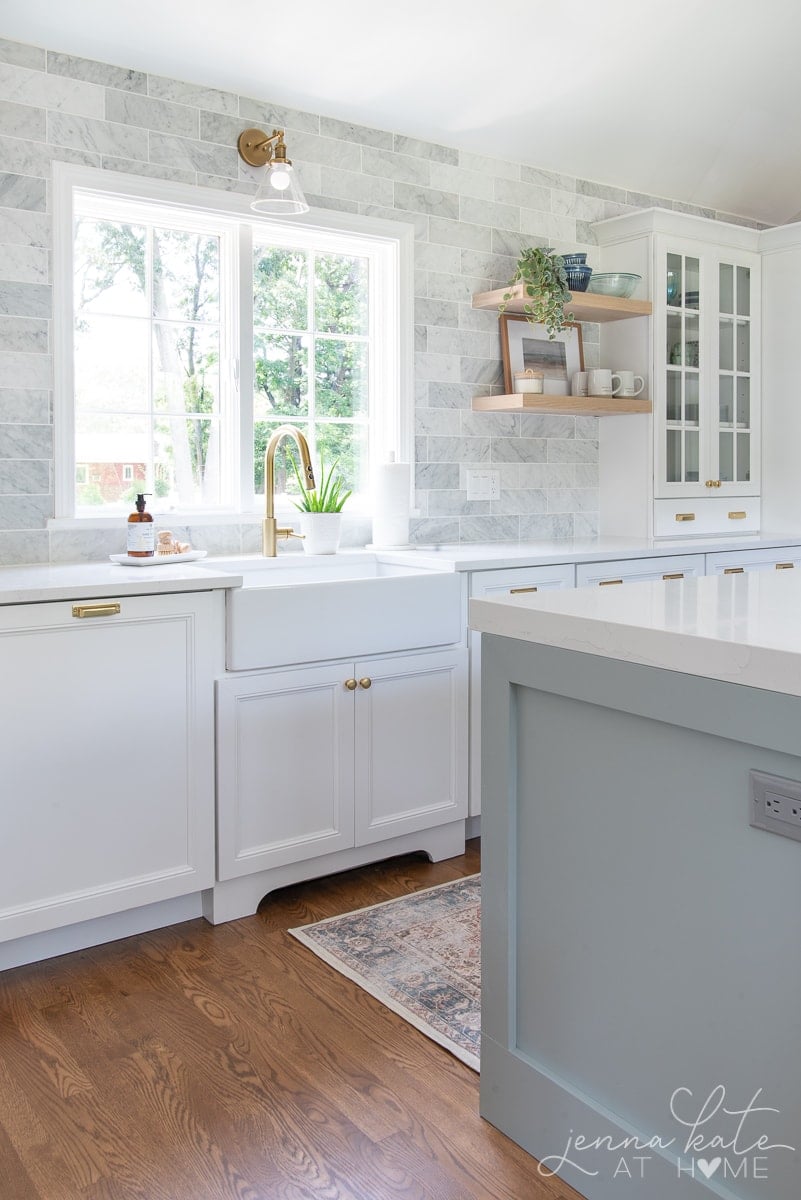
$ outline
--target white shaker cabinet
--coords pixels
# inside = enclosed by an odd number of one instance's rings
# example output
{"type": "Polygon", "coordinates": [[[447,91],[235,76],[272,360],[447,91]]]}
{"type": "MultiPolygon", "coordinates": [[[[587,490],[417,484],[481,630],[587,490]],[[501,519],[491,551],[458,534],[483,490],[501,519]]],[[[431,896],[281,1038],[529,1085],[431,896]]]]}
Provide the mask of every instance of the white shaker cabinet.
{"type": "Polygon", "coordinates": [[[223,638],[223,593],[197,592],[168,595],[0,606],[0,761],[3,775],[0,850],[0,942],[199,892],[214,880],[214,765],[213,685],[223,638]]]}
{"type": "Polygon", "coordinates": [[[370,847],[407,835],[418,838],[413,848],[428,848],[427,829],[460,823],[462,846],[467,805],[467,650],[459,647],[447,650],[326,663],[290,670],[226,676],[217,682],[218,744],[219,880],[225,881],[263,871],[255,886],[255,898],[289,882],[385,856],[370,847]],[[330,860],[316,872],[312,860],[356,848],[356,858],[330,860]]]}

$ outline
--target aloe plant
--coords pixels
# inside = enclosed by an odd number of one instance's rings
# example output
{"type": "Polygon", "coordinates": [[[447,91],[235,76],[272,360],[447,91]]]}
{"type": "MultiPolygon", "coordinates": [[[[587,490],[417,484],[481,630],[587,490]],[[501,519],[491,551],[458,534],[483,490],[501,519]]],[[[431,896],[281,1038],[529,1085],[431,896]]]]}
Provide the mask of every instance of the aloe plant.
{"type": "Polygon", "coordinates": [[[320,483],[316,489],[306,489],[294,458],[291,460],[301,493],[301,502],[293,502],[299,511],[317,513],[339,513],[351,494],[351,489],[343,493],[344,481],[341,476],[334,475],[339,459],[327,471],[321,454],[320,461],[320,483]]]}
{"type": "MultiPolygon", "coordinates": [[[[553,340],[572,318],[572,314],[564,312],[564,305],[572,299],[568,286],[562,257],[549,248],[529,247],[521,251],[515,272],[509,284],[509,288],[522,281],[525,299],[523,312],[531,324],[540,324],[546,328],[549,340],[553,340]]],[[[504,312],[512,295],[510,291],[505,293],[499,308],[500,313],[504,312]]]]}

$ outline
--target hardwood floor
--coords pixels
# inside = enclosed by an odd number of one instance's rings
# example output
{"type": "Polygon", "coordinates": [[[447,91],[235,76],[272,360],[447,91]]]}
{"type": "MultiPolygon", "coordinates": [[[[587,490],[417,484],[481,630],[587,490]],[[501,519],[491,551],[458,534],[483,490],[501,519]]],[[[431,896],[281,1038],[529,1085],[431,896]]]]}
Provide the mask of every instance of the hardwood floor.
{"type": "Polygon", "coordinates": [[[415,855],[286,889],[269,898],[254,917],[215,927],[196,921],[0,974],[0,1198],[6,1200],[407,1200],[577,1200],[577,1194],[556,1179],[539,1177],[533,1159],[478,1117],[478,1076],[291,938],[286,929],[478,871],[478,846],[472,842],[464,856],[434,865],[415,855]]]}

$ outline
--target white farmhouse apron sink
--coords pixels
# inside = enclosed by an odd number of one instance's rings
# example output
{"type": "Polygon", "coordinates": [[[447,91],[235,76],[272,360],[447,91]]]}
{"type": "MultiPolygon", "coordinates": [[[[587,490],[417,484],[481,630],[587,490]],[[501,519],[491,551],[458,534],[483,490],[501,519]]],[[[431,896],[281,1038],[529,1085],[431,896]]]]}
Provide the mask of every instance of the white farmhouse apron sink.
{"type": "Polygon", "coordinates": [[[324,555],[321,559],[299,558],[297,562],[256,558],[217,560],[207,566],[242,576],[243,586],[227,592],[227,638],[226,663],[228,670],[246,670],[415,649],[421,646],[458,643],[462,635],[461,575],[379,562],[371,556],[345,556],[341,562],[324,555]]]}

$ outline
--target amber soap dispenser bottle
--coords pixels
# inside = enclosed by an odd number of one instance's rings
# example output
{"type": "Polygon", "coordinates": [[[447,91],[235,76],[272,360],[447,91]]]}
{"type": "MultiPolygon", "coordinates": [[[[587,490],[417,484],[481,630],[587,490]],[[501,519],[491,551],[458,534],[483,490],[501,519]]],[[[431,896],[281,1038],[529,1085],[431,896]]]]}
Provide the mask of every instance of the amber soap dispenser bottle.
{"type": "Polygon", "coordinates": [[[136,501],[136,511],[129,515],[127,529],[127,553],[129,557],[150,557],[155,555],[155,532],[152,515],[145,511],[145,496],[150,494],[138,494],[136,501]]]}

